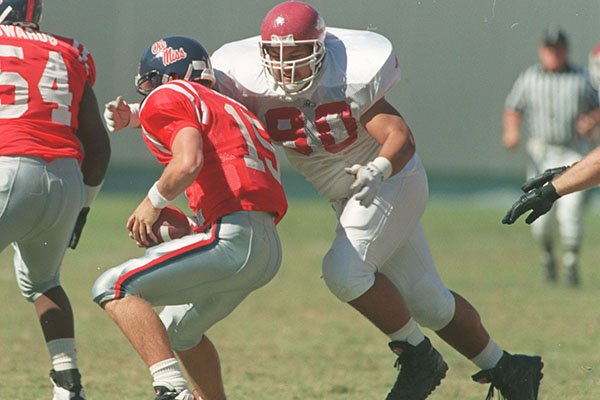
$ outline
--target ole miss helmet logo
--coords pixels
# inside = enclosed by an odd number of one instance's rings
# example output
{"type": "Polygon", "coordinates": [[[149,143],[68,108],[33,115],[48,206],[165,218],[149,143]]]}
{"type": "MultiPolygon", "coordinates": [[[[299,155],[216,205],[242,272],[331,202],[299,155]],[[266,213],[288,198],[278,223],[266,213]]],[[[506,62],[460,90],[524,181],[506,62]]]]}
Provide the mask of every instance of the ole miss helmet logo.
{"type": "Polygon", "coordinates": [[[161,39],[153,44],[151,48],[152,54],[162,57],[163,66],[167,66],[176,62],[183,59],[187,58],[187,54],[183,48],[175,49],[171,47],[168,47],[166,42],[161,39]]]}

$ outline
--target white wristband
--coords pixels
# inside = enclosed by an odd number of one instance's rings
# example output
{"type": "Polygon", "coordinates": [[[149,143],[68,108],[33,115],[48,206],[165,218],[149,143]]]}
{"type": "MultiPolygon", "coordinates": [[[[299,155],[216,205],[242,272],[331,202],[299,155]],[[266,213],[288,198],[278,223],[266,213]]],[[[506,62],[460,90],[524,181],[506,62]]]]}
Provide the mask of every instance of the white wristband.
{"type": "Polygon", "coordinates": [[[152,186],[148,192],[147,196],[152,205],[156,208],[161,209],[165,207],[170,204],[170,201],[163,196],[158,189],[157,185],[159,181],[156,181],[153,186],[152,186]]]}
{"type": "Polygon", "coordinates": [[[383,178],[384,180],[390,177],[393,171],[393,167],[391,162],[385,157],[383,157],[379,156],[381,157],[376,157],[372,162],[372,164],[382,172],[383,178]]]}
{"type": "Polygon", "coordinates": [[[86,196],[83,207],[90,207],[97,195],[100,191],[103,184],[103,180],[99,185],[95,186],[91,186],[85,185],[85,192],[86,196]]]}
{"type": "Polygon", "coordinates": [[[130,117],[128,122],[127,127],[140,127],[140,121],[139,117],[140,109],[140,104],[138,103],[132,103],[134,104],[129,104],[130,110],[130,117]]]}

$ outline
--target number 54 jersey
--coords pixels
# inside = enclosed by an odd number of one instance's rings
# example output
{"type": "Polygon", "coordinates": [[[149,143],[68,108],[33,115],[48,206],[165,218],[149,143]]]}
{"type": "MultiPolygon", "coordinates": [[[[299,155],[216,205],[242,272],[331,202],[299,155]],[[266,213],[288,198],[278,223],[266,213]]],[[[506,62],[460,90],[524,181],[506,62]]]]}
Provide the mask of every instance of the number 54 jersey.
{"type": "Polygon", "coordinates": [[[86,83],[93,85],[95,81],[95,67],[91,56],[85,47],[73,39],[56,36],[26,28],[9,25],[0,25],[0,156],[25,155],[43,158],[47,161],[65,157],[81,160],[83,155],[80,144],[74,133],[78,127],[79,106],[86,83]]]}
{"type": "Polygon", "coordinates": [[[332,201],[348,198],[350,186],[354,178],[344,172],[344,167],[356,164],[366,164],[378,155],[380,146],[360,123],[360,117],[388,92],[400,80],[400,68],[391,44],[386,38],[373,32],[331,28],[327,28],[325,43],[326,53],[322,67],[311,87],[297,94],[289,95],[277,87],[263,69],[259,55],[259,36],[227,44],[218,49],[211,57],[216,73],[220,91],[240,101],[263,121],[273,142],[283,147],[287,157],[293,166],[310,181],[321,194],[332,201]]]}
{"type": "Polygon", "coordinates": [[[281,183],[274,149],[261,123],[248,109],[237,102],[200,84],[182,80],[174,80],[155,89],[141,103],[140,118],[143,138],[150,150],[161,164],[168,164],[172,158],[171,146],[177,134],[183,129],[189,127],[197,129],[202,135],[203,166],[195,180],[186,190],[190,207],[199,218],[203,228],[215,222],[222,216],[238,211],[260,211],[273,213],[277,223],[287,211],[287,203],[281,183]]]}

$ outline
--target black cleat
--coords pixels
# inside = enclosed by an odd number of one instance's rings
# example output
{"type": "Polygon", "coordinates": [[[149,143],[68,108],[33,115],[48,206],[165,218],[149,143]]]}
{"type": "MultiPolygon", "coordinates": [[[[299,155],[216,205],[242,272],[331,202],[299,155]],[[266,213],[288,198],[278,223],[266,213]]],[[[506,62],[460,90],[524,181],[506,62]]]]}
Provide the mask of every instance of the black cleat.
{"type": "Polygon", "coordinates": [[[486,400],[492,399],[495,387],[500,393],[501,397],[507,400],[537,400],[540,382],[543,376],[542,370],[544,366],[540,356],[530,356],[518,354],[513,355],[505,352],[495,367],[491,369],[481,371],[471,377],[475,381],[484,384],[491,383],[490,388],[487,395],[486,400]]]}
{"type": "Polygon", "coordinates": [[[53,368],[50,372],[50,377],[53,384],[53,400],[85,400],[85,391],[81,384],[81,376],[78,369],[72,369],[61,371],[55,371],[53,368]]]}
{"type": "Polygon", "coordinates": [[[400,370],[397,380],[385,400],[425,400],[429,395],[441,382],[446,375],[448,367],[437,350],[433,348],[427,336],[419,345],[413,346],[406,342],[400,341],[393,341],[389,343],[391,350],[399,356],[394,366],[400,370]]]}

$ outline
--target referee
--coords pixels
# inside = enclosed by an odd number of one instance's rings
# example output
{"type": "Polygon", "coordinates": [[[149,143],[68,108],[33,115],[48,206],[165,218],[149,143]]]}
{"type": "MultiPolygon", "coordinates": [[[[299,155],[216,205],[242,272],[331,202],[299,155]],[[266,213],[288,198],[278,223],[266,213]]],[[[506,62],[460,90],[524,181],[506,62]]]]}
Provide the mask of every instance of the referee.
{"type": "MultiPolygon", "coordinates": [[[[517,149],[521,140],[521,128],[523,124],[528,134],[526,148],[529,158],[527,176],[531,177],[558,165],[569,165],[582,158],[595,147],[593,131],[600,120],[600,112],[597,92],[591,84],[587,70],[570,62],[568,57],[569,45],[566,34],[560,28],[550,27],[545,31],[542,42],[538,50],[539,63],[528,68],[519,75],[505,101],[503,144],[507,149],[517,149]]],[[[577,192],[559,199],[551,211],[532,224],[532,233],[543,249],[543,265],[547,280],[552,283],[557,282],[557,273],[553,227],[557,221],[563,252],[562,260],[568,284],[578,286],[580,282],[578,267],[579,252],[582,239],[582,219],[586,197],[585,192],[577,192]]]]}

